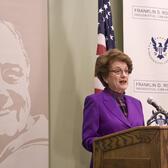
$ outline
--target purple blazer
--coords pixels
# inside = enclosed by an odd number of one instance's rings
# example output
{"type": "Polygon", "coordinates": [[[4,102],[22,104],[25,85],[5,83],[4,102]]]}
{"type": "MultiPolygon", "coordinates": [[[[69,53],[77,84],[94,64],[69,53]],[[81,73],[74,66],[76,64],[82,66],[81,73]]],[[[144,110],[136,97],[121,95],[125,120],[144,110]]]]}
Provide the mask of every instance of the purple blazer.
{"type": "MultiPolygon", "coordinates": [[[[126,102],[128,111],[128,117],[126,118],[122,112],[119,105],[108,89],[105,89],[105,90],[99,93],[93,94],[89,96],[86,97],[84,105],[83,121],[82,136],[82,144],[86,150],[92,152],[93,150],[92,144],[95,137],[100,137],[109,134],[127,129],[138,126],[143,126],[144,124],[144,119],[142,106],[141,102],[137,99],[127,95],[124,95],[125,97],[126,102]]],[[[91,166],[92,168],[92,164],[91,162],[91,166]]]]}

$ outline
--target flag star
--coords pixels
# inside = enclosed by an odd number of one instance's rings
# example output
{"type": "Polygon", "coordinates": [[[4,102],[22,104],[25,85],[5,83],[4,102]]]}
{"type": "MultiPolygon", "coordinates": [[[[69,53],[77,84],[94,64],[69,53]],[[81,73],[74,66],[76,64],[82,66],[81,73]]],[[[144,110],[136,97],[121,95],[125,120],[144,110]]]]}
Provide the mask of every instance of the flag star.
{"type": "Polygon", "coordinates": [[[104,4],[105,11],[108,7],[107,4],[104,4]]]}
{"type": "Polygon", "coordinates": [[[103,11],[103,9],[101,7],[99,10],[99,13],[102,13],[103,11]]]}
{"type": "Polygon", "coordinates": [[[108,15],[106,13],[106,19],[108,19],[108,15]]]}
{"type": "Polygon", "coordinates": [[[114,28],[115,27],[111,26],[111,29],[114,30],[114,28]]]}
{"type": "Polygon", "coordinates": [[[110,35],[110,39],[113,40],[114,36],[112,35],[110,35]]]}
{"type": "Polygon", "coordinates": [[[109,17],[110,16],[110,12],[108,12],[109,17]]]}
{"type": "Polygon", "coordinates": [[[110,7],[111,5],[110,0],[108,3],[110,7]]]}

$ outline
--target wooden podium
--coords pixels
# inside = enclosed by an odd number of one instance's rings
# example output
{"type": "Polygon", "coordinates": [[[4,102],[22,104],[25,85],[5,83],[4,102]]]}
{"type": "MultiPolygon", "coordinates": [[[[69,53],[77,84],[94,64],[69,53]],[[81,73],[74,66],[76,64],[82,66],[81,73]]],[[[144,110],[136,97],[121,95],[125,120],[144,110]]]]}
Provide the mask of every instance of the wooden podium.
{"type": "Polygon", "coordinates": [[[123,131],[112,134],[95,139],[93,146],[93,160],[94,168],[168,168],[168,127],[166,126],[161,127],[157,126],[146,126],[133,128],[123,131]]]}

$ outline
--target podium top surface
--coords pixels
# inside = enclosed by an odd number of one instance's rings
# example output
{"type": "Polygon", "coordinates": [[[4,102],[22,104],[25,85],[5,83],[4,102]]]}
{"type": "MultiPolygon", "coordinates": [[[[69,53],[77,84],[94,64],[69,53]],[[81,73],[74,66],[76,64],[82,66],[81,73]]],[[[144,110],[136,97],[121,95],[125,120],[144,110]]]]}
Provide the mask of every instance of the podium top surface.
{"type": "Polygon", "coordinates": [[[106,139],[110,137],[114,137],[116,136],[125,134],[134,132],[139,131],[137,132],[142,131],[157,131],[164,130],[168,130],[168,126],[140,126],[132,128],[117,132],[110,134],[100,137],[94,139],[94,142],[104,140],[102,139],[106,139]]]}

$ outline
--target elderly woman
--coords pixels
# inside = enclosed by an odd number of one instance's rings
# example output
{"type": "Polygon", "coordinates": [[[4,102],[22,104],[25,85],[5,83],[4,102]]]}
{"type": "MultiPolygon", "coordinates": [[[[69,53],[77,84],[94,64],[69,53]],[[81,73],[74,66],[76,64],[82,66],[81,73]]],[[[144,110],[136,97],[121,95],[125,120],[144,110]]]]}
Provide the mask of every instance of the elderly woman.
{"type": "MultiPolygon", "coordinates": [[[[128,86],[128,78],[132,71],[133,67],[132,62],[129,56],[117,49],[111,49],[103,55],[97,58],[95,72],[95,74],[103,84],[105,88],[102,92],[93,94],[86,97],[84,105],[83,127],[82,134],[82,143],[85,149],[91,152],[93,151],[93,146],[92,146],[94,138],[99,137],[119,131],[127,129],[138,126],[144,126],[144,119],[142,106],[141,102],[137,99],[133,97],[126,95],[125,92],[128,86]]],[[[91,160],[91,167],[93,167],[93,164],[91,160]]]]}

